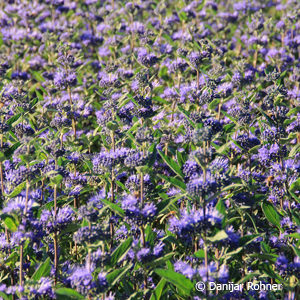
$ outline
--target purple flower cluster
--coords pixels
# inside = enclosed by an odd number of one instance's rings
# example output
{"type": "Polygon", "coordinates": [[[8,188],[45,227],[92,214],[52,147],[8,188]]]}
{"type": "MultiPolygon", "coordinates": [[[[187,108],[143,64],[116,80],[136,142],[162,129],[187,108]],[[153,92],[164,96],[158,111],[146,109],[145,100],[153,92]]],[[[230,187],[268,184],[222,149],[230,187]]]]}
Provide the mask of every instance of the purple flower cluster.
{"type": "Polygon", "coordinates": [[[154,299],[296,299],[299,288],[299,222],[300,129],[299,90],[300,4],[294,0],[201,1],[197,0],[176,1],[52,0],[0,1],[0,298],[6,299],[154,299]],[[282,283],[282,290],[198,291],[194,284],[199,281],[220,284],[246,282],[282,283]]]}
{"type": "Polygon", "coordinates": [[[122,200],[122,204],[121,206],[124,211],[125,211],[126,215],[127,218],[132,222],[137,224],[141,224],[145,223],[150,222],[152,221],[156,213],[157,209],[154,203],[146,203],[143,207],[138,203],[138,199],[132,195],[128,195],[122,200]]]}

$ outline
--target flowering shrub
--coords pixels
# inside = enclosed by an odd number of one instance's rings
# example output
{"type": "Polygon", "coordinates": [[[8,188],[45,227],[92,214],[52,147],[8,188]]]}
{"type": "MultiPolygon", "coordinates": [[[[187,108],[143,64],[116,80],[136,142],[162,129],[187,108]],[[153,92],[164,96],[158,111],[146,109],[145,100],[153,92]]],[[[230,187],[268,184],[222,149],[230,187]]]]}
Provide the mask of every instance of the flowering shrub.
{"type": "Polygon", "coordinates": [[[208,1],[173,1],[35,0],[9,0],[0,2],[0,273],[0,298],[5,300],[32,299],[296,299],[300,292],[299,279],[300,266],[299,249],[300,100],[300,34],[299,1],[290,0],[208,1]],[[259,286],[277,284],[283,287],[277,290],[252,289],[218,290],[210,288],[223,284],[244,284],[248,282],[259,286]],[[206,289],[199,289],[199,283],[206,285],[206,289]]]}

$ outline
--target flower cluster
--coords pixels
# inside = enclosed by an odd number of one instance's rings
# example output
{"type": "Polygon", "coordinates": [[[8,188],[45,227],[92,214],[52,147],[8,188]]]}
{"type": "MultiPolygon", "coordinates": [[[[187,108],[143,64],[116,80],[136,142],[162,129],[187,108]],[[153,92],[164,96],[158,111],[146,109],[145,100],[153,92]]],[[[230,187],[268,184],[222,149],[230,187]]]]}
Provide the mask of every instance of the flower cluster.
{"type": "Polygon", "coordinates": [[[163,1],[67,0],[0,1],[0,286],[0,299],[154,299],[296,299],[299,292],[299,222],[300,128],[299,92],[300,3],[294,0],[163,1]],[[199,281],[220,284],[245,282],[249,280],[282,284],[283,290],[197,291],[194,284],[199,281]]]}

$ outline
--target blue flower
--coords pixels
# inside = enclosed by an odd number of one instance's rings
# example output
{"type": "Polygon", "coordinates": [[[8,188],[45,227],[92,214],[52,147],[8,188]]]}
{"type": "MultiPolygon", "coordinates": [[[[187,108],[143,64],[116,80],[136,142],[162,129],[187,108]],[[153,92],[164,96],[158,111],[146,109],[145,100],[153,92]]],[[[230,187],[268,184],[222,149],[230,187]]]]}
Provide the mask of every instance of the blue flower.
{"type": "Polygon", "coordinates": [[[96,285],[94,281],[93,282],[93,277],[90,271],[83,267],[78,267],[73,271],[72,275],[68,278],[70,281],[72,288],[74,288],[80,293],[84,294],[88,294],[96,285]]]}
{"type": "Polygon", "coordinates": [[[104,291],[108,286],[108,284],[105,273],[99,273],[98,276],[97,285],[97,289],[99,293],[100,291],[100,293],[104,291]]]}
{"type": "MultiPolygon", "coordinates": [[[[8,202],[6,207],[2,210],[4,212],[2,213],[6,213],[10,214],[11,213],[23,215],[25,210],[26,202],[26,198],[24,197],[20,196],[13,199],[8,202]]],[[[34,201],[30,199],[27,203],[27,212],[29,212],[31,210],[35,203],[34,201]]]]}
{"type": "Polygon", "coordinates": [[[43,297],[48,296],[50,299],[55,298],[55,293],[52,287],[53,283],[53,282],[50,278],[42,277],[39,281],[37,290],[36,291],[36,295],[43,297]]]}
{"type": "Polygon", "coordinates": [[[196,275],[197,271],[197,270],[192,268],[189,264],[182,261],[178,261],[174,263],[174,269],[175,271],[180,273],[187,277],[187,278],[192,279],[196,275]]]}
{"type": "Polygon", "coordinates": [[[143,211],[141,211],[144,217],[147,218],[153,217],[155,214],[157,209],[155,205],[153,204],[155,203],[147,203],[142,210],[143,211]]]}

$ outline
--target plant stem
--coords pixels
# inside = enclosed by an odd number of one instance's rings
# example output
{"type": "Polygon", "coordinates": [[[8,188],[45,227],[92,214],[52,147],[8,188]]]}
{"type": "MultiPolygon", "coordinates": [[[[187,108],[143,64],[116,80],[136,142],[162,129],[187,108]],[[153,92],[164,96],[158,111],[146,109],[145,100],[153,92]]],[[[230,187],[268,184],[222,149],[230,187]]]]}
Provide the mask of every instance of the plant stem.
{"type": "MultiPolygon", "coordinates": [[[[143,207],[144,203],[144,179],[143,172],[141,172],[140,175],[140,195],[141,207],[143,207]]],[[[145,236],[144,225],[142,224],[140,229],[141,231],[141,243],[144,248],[146,245],[145,236]]],[[[147,276],[145,268],[144,270],[144,290],[148,289],[147,288],[147,276]]],[[[142,148],[143,154],[144,157],[144,153],[145,147],[144,149],[145,144],[144,143],[142,148]]]]}
{"type": "Polygon", "coordinates": [[[144,177],[142,172],[141,171],[140,178],[140,192],[141,206],[143,206],[144,202],[144,177]]]}
{"type": "Polygon", "coordinates": [[[222,103],[222,99],[221,99],[219,104],[218,107],[218,112],[217,119],[219,122],[221,114],[222,103]]]}
{"type": "MultiPolygon", "coordinates": [[[[57,283],[58,265],[58,242],[57,231],[55,231],[54,234],[54,263],[55,273],[55,277],[54,282],[56,286],[57,283]]],[[[57,186],[55,183],[54,188],[54,218],[56,221],[57,215],[57,186]]]]}
{"type": "MultiPolygon", "coordinates": [[[[114,190],[114,171],[112,168],[111,175],[111,202],[114,203],[114,197],[115,199],[114,190]]],[[[112,220],[110,223],[110,227],[111,245],[111,249],[113,246],[114,228],[114,226],[112,220]]],[[[111,134],[112,144],[112,148],[114,152],[115,150],[115,140],[114,133],[112,130],[111,134]]],[[[115,216],[114,215],[112,212],[111,217],[115,216]]]]}
{"type": "Polygon", "coordinates": [[[23,245],[20,245],[20,274],[19,276],[20,286],[23,286],[23,245]]]}
{"type": "MultiPolygon", "coordinates": [[[[20,282],[20,286],[23,286],[23,281],[24,283],[23,276],[23,251],[24,249],[22,243],[20,246],[20,276],[19,274],[20,282]]],[[[28,208],[29,190],[29,181],[30,180],[26,179],[26,196],[25,200],[24,217],[26,218],[28,208]]]]}
{"type": "MultiPolygon", "coordinates": [[[[88,244],[88,268],[89,272],[91,268],[91,251],[90,244],[88,244]]],[[[89,230],[91,233],[91,224],[89,221],[89,230]]]]}
{"type": "Polygon", "coordinates": [[[55,185],[54,188],[54,217],[56,220],[57,210],[57,185],[55,185]]]}
{"type": "MultiPolygon", "coordinates": [[[[141,243],[143,247],[144,249],[146,245],[145,236],[144,227],[142,224],[140,228],[141,232],[141,243]]],[[[148,289],[147,288],[147,276],[145,268],[144,270],[144,290],[148,289]]]]}
{"type": "MultiPolygon", "coordinates": [[[[91,271],[91,252],[90,243],[88,243],[88,262],[87,260],[88,267],[88,271],[91,271]]],[[[90,233],[91,235],[91,224],[89,221],[89,225],[88,223],[90,233]]],[[[90,293],[88,296],[88,299],[92,299],[90,293]]]]}
{"type": "Polygon", "coordinates": [[[132,29],[131,34],[131,41],[130,46],[131,44],[131,50],[135,49],[134,48],[134,37],[133,22],[133,14],[131,17],[131,31],[132,29]]]}
{"type": "Polygon", "coordinates": [[[112,130],[111,136],[112,142],[112,146],[114,152],[115,150],[115,138],[114,133],[112,130]]]}
{"type": "MultiPolygon", "coordinates": [[[[114,172],[112,169],[111,188],[111,202],[114,203],[114,172]]],[[[110,246],[112,250],[113,244],[114,230],[114,226],[112,220],[111,219],[110,225],[110,229],[111,243],[110,246]]],[[[111,217],[115,216],[114,215],[112,212],[111,217]]]]}
{"type": "Polygon", "coordinates": [[[258,51],[256,48],[253,59],[253,67],[256,68],[257,63],[258,51]]]}
{"type": "MultiPolygon", "coordinates": [[[[171,117],[171,121],[172,123],[174,119],[174,115],[177,103],[177,96],[176,98],[172,104],[172,109],[171,107],[172,112],[171,117]]],[[[177,76],[178,76],[177,82],[178,86],[178,91],[180,88],[180,74],[179,71],[177,76]]]]}
{"type": "Polygon", "coordinates": [[[76,124],[73,113],[73,108],[72,97],[70,88],[68,85],[67,91],[68,89],[69,101],[69,105],[71,106],[72,120],[72,126],[74,138],[75,141],[76,139],[76,124]]]}
{"type": "MultiPolygon", "coordinates": [[[[206,239],[207,233],[205,228],[204,233],[204,255],[206,274],[207,280],[207,282],[209,277],[208,266],[208,256],[207,241],[206,239]]],[[[208,162],[206,156],[206,143],[204,140],[203,145],[203,149],[205,160],[205,164],[203,168],[203,181],[205,184],[206,180],[206,165],[208,162]]],[[[205,201],[205,197],[204,196],[202,200],[203,208],[203,212],[204,220],[205,222],[206,212],[205,201]]],[[[207,288],[206,290],[206,296],[207,294],[207,288]]]]}
{"type": "Polygon", "coordinates": [[[79,200],[78,196],[75,196],[74,199],[74,208],[77,209],[79,208],[79,200]]]}
{"type": "MultiPolygon", "coordinates": [[[[4,192],[4,188],[3,173],[3,169],[2,160],[0,163],[0,169],[1,185],[1,192],[3,198],[4,192]]],[[[1,150],[2,152],[3,144],[3,134],[1,134],[0,137],[0,142],[1,150]]]]}
{"type": "Polygon", "coordinates": [[[27,178],[26,183],[26,193],[25,204],[25,208],[24,213],[26,218],[26,216],[28,208],[29,190],[30,184],[29,185],[29,181],[27,178]]]}
{"type": "Polygon", "coordinates": [[[1,194],[3,198],[4,193],[4,189],[3,174],[3,166],[1,161],[0,164],[0,170],[1,184],[1,194]]]}
{"type": "Polygon", "coordinates": [[[45,178],[42,179],[41,188],[41,197],[40,200],[42,204],[43,199],[44,185],[45,178]]]}
{"type": "Polygon", "coordinates": [[[54,262],[55,274],[54,283],[56,286],[57,282],[58,266],[58,240],[57,233],[55,230],[54,237],[54,262]]]}
{"type": "Polygon", "coordinates": [[[64,148],[63,147],[63,133],[61,133],[60,138],[60,149],[64,148]]]}

